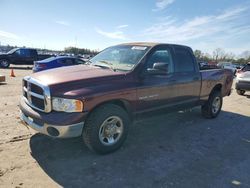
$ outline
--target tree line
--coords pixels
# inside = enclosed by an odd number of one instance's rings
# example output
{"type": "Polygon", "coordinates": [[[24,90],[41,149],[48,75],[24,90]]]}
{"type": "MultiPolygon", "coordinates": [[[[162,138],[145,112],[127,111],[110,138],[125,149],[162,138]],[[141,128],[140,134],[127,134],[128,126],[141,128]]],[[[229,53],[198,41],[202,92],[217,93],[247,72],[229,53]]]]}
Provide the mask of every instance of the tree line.
{"type": "Polygon", "coordinates": [[[92,50],[85,48],[68,47],[67,47],[65,49],[64,47],[64,52],[67,53],[78,55],[79,54],[83,54],[81,55],[87,54],[92,56],[97,54],[99,52],[96,50],[92,50]]]}
{"type": "Polygon", "coordinates": [[[196,50],[195,49],[194,54],[198,61],[212,62],[216,63],[221,62],[231,62],[237,64],[245,64],[249,62],[250,62],[250,51],[245,51],[241,54],[239,58],[235,57],[237,56],[231,52],[230,53],[224,52],[226,51],[221,48],[216,48],[212,53],[212,54],[202,52],[201,50],[196,50]]]}

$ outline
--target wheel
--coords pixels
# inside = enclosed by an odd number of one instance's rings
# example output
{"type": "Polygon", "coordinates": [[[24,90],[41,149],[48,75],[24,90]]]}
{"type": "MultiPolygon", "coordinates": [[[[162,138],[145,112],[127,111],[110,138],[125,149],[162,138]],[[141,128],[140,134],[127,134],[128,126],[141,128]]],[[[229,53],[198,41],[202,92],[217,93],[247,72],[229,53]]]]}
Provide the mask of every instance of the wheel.
{"type": "Polygon", "coordinates": [[[221,94],[221,92],[219,91],[213,91],[209,97],[208,101],[201,107],[202,115],[206,118],[213,118],[217,117],[221,110],[222,105],[223,101],[221,94]]]}
{"type": "Polygon", "coordinates": [[[88,148],[98,153],[103,154],[109,153],[114,151],[121,147],[127,136],[130,122],[130,118],[125,110],[119,106],[112,104],[108,104],[101,106],[92,112],[85,122],[82,136],[84,141],[88,148]]]}
{"type": "Polygon", "coordinates": [[[9,61],[5,59],[1,59],[0,62],[0,66],[3,68],[8,68],[10,65],[9,61]]]}
{"type": "Polygon", "coordinates": [[[237,94],[240,95],[244,95],[245,91],[243,90],[236,90],[237,94]]]}

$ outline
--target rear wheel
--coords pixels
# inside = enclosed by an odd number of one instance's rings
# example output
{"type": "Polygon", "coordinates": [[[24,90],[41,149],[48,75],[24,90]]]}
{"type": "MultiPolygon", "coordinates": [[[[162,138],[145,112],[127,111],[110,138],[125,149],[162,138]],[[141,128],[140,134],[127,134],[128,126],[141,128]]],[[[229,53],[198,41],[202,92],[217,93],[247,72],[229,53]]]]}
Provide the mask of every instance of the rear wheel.
{"type": "Polygon", "coordinates": [[[243,90],[236,90],[237,94],[242,95],[244,95],[245,91],[243,90]]]}
{"type": "Polygon", "coordinates": [[[206,118],[213,118],[217,117],[221,110],[222,105],[223,101],[221,94],[221,92],[219,91],[213,91],[209,97],[208,101],[201,107],[202,115],[206,118]]]}
{"type": "Polygon", "coordinates": [[[10,65],[9,61],[5,59],[1,59],[0,62],[0,66],[3,68],[8,68],[10,65]]]}
{"type": "Polygon", "coordinates": [[[100,106],[100,107],[93,111],[87,119],[84,126],[83,133],[83,139],[86,145],[92,150],[98,153],[103,154],[109,153],[114,151],[120,148],[126,138],[128,133],[128,129],[130,122],[129,116],[125,110],[119,106],[111,104],[100,106]]]}

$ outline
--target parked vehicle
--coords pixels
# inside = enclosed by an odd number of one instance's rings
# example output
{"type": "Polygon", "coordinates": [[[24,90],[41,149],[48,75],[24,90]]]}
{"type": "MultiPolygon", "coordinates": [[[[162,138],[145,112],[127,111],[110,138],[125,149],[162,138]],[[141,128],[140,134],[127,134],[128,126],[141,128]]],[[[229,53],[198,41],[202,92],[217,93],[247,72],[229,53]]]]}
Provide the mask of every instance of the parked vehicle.
{"type": "Polygon", "coordinates": [[[49,58],[39,61],[35,61],[34,64],[33,68],[33,72],[37,72],[50,69],[66,66],[69,66],[82,64],[86,63],[86,62],[79,58],[70,56],[56,56],[58,57],[53,57],[49,58]]]}
{"type": "Polygon", "coordinates": [[[218,69],[219,67],[217,65],[213,64],[208,64],[208,62],[200,61],[198,62],[200,69],[201,70],[214,69],[218,69]]]}
{"type": "Polygon", "coordinates": [[[82,136],[87,146],[93,151],[104,154],[114,151],[120,147],[125,140],[128,133],[128,128],[136,114],[155,111],[160,109],[177,110],[200,106],[203,116],[207,118],[213,118],[217,117],[221,110],[223,97],[230,95],[233,78],[232,72],[228,70],[218,69],[200,71],[197,63],[191,48],[179,45],[155,43],[129,43],[108,48],[101,52],[90,60],[92,63],[85,65],[80,65],[68,67],[64,67],[53,70],[36,73],[23,79],[23,96],[20,103],[21,115],[22,122],[41,133],[57,138],[73,137],[82,136]]]}
{"type": "Polygon", "coordinates": [[[220,62],[216,65],[219,67],[224,68],[222,69],[227,69],[231,70],[234,74],[235,75],[237,71],[237,66],[234,64],[230,62],[220,62]]]}
{"type": "Polygon", "coordinates": [[[236,90],[239,95],[245,95],[243,94],[247,91],[250,91],[250,63],[249,63],[243,67],[240,71],[238,71],[236,79],[236,85],[235,83],[236,90]]]}
{"type": "Polygon", "coordinates": [[[8,53],[4,54],[0,54],[0,67],[5,68],[9,67],[11,63],[12,64],[21,65],[23,64],[32,65],[34,61],[39,60],[45,59],[49,57],[51,57],[51,55],[46,55],[38,54],[36,49],[26,48],[17,48],[10,50],[8,53]]]}

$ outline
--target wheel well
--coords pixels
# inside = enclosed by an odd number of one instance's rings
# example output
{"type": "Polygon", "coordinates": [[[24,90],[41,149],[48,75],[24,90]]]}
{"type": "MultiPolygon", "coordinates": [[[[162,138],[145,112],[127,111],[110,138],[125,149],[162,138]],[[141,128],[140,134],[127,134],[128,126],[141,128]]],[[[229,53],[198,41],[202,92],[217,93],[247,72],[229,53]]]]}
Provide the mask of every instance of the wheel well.
{"type": "Polygon", "coordinates": [[[118,106],[124,109],[128,114],[131,120],[133,119],[133,115],[131,106],[129,102],[125,100],[119,99],[115,100],[106,101],[104,102],[99,104],[93,108],[90,112],[91,113],[96,109],[101,106],[104,105],[109,104],[113,104],[118,106]]]}
{"type": "Polygon", "coordinates": [[[222,84],[219,84],[215,85],[210,94],[210,95],[215,91],[221,91],[222,87],[222,84]]]}

